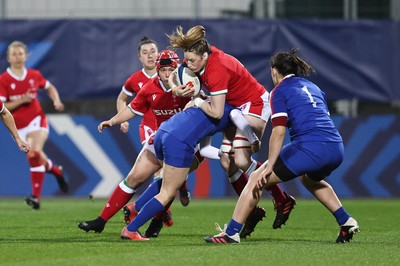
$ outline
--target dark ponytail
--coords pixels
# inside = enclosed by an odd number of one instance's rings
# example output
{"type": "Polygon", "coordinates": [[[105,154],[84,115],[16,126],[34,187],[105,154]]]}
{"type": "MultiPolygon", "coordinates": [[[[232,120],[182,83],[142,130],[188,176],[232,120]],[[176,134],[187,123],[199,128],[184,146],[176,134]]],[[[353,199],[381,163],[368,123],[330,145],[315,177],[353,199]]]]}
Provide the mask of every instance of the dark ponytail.
{"type": "Polygon", "coordinates": [[[273,56],[270,62],[271,68],[275,68],[278,72],[284,76],[291,74],[295,74],[297,76],[308,76],[312,73],[316,72],[314,68],[301,58],[295,54],[300,49],[296,48],[292,48],[289,52],[280,52],[273,56]]]}

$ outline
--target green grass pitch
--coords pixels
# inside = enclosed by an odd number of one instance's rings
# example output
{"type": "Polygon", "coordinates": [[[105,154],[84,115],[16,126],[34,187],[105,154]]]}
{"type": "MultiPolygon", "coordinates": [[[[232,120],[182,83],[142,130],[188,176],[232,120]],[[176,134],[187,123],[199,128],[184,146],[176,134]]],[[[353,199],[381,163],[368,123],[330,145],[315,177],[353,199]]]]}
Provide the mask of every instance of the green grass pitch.
{"type": "MultiPolygon", "coordinates": [[[[338,227],[333,216],[316,200],[297,199],[297,204],[286,225],[276,230],[272,230],[272,222],[275,215],[270,199],[262,200],[261,205],[267,209],[267,218],[260,222],[252,236],[235,245],[216,245],[204,243],[203,236],[216,233],[214,223],[218,222],[221,226],[229,221],[235,205],[235,199],[205,200],[193,199],[188,207],[181,206],[178,199],[172,206],[174,225],[169,228],[163,228],[159,237],[146,242],[133,242],[119,239],[123,225],[122,211],[110,220],[101,234],[87,233],[78,229],[77,225],[78,221],[93,219],[98,215],[106,201],[105,199],[61,198],[43,198],[40,211],[34,211],[25,205],[22,198],[1,198],[0,203],[0,265],[161,265],[238,265],[242,266],[265,265],[400,265],[400,199],[384,200],[363,199],[351,200],[343,200],[344,206],[359,222],[361,232],[355,235],[352,243],[340,244],[335,243],[338,227]]],[[[147,229],[147,224],[141,230],[147,229]]]]}

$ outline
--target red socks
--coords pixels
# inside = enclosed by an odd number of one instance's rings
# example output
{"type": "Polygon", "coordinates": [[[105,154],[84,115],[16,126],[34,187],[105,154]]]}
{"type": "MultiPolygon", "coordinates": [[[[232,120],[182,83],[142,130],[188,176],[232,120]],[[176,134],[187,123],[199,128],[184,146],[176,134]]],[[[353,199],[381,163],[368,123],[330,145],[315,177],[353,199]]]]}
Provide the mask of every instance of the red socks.
{"type": "MultiPolygon", "coordinates": [[[[40,200],[42,187],[43,185],[45,173],[43,170],[43,172],[36,172],[31,170],[30,175],[31,182],[32,188],[32,195],[36,197],[39,201],[40,200]]],[[[44,170],[44,166],[43,169],[44,170]]]]}
{"type": "Polygon", "coordinates": [[[45,168],[43,164],[42,163],[40,152],[35,150],[36,151],[29,152],[27,157],[30,165],[30,176],[32,188],[32,195],[36,197],[39,201],[40,200],[41,194],[45,173],[45,168]]]}
{"type": "Polygon", "coordinates": [[[122,181],[116,188],[108,200],[100,215],[100,217],[107,221],[112,217],[122,208],[130,201],[133,196],[135,191],[134,190],[127,187],[124,183],[124,181],[122,181]]]}
{"type": "Polygon", "coordinates": [[[53,164],[51,160],[50,159],[47,159],[46,163],[45,161],[45,165],[46,171],[56,176],[56,177],[60,177],[62,176],[62,172],[60,168],[57,165],[53,164]]]}
{"type": "MultiPolygon", "coordinates": [[[[275,203],[279,205],[279,204],[284,203],[287,198],[285,193],[284,192],[280,187],[278,184],[275,185],[265,189],[270,193],[273,198],[275,202],[275,203]]],[[[257,166],[256,169],[258,169],[262,164],[259,162],[257,162],[257,166]]]]}
{"type": "Polygon", "coordinates": [[[238,195],[240,195],[247,183],[248,179],[246,173],[239,169],[235,174],[230,177],[229,178],[230,181],[232,186],[237,194],[238,195]]]}

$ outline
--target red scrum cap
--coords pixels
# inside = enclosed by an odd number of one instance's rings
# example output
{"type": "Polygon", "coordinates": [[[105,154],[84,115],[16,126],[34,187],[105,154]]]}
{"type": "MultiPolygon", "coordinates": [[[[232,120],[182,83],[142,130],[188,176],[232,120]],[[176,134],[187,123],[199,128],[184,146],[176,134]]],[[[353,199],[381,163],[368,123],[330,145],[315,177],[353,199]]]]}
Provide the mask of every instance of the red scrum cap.
{"type": "Polygon", "coordinates": [[[169,66],[177,68],[180,62],[178,55],[173,51],[169,50],[164,50],[160,52],[156,59],[156,65],[158,71],[161,67],[169,66]]]}

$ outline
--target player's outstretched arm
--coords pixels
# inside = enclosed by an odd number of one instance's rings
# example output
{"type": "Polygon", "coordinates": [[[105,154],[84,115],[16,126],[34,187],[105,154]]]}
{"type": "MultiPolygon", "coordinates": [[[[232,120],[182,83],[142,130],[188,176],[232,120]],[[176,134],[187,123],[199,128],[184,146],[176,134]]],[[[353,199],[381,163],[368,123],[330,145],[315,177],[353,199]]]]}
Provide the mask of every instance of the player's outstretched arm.
{"type": "MultiPolygon", "coordinates": [[[[116,104],[117,112],[121,111],[122,110],[126,107],[129,96],[127,94],[126,95],[122,89],[121,91],[118,97],[117,96],[116,104]]],[[[129,122],[127,121],[122,123],[121,122],[120,128],[121,132],[126,133],[129,131],[129,122]]]]}
{"type": "Polygon", "coordinates": [[[110,119],[106,121],[101,122],[98,127],[98,128],[99,133],[102,133],[102,131],[104,128],[108,128],[113,126],[117,124],[120,124],[134,117],[135,115],[127,105],[126,107],[116,114],[115,116],[110,119]]]}
{"type": "Polygon", "coordinates": [[[0,113],[0,115],[4,123],[12,135],[12,136],[16,142],[20,150],[21,150],[27,153],[30,149],[30,147],[25,141],[21,139],[16,128],[15,122],[13,117],[11,113],[9,112],[7,108],[4,108],[3,112],[0,113]]]}
{"type": "Polygon", "coordinates": [[[47,90],[47,92],[50,98],[52,99],[54,107],[56,111],[61,112],[64,110],[64,105],[61,101],[59,96],[58,91],[54,85],[52,84],[50,84],[47,90]]]}

